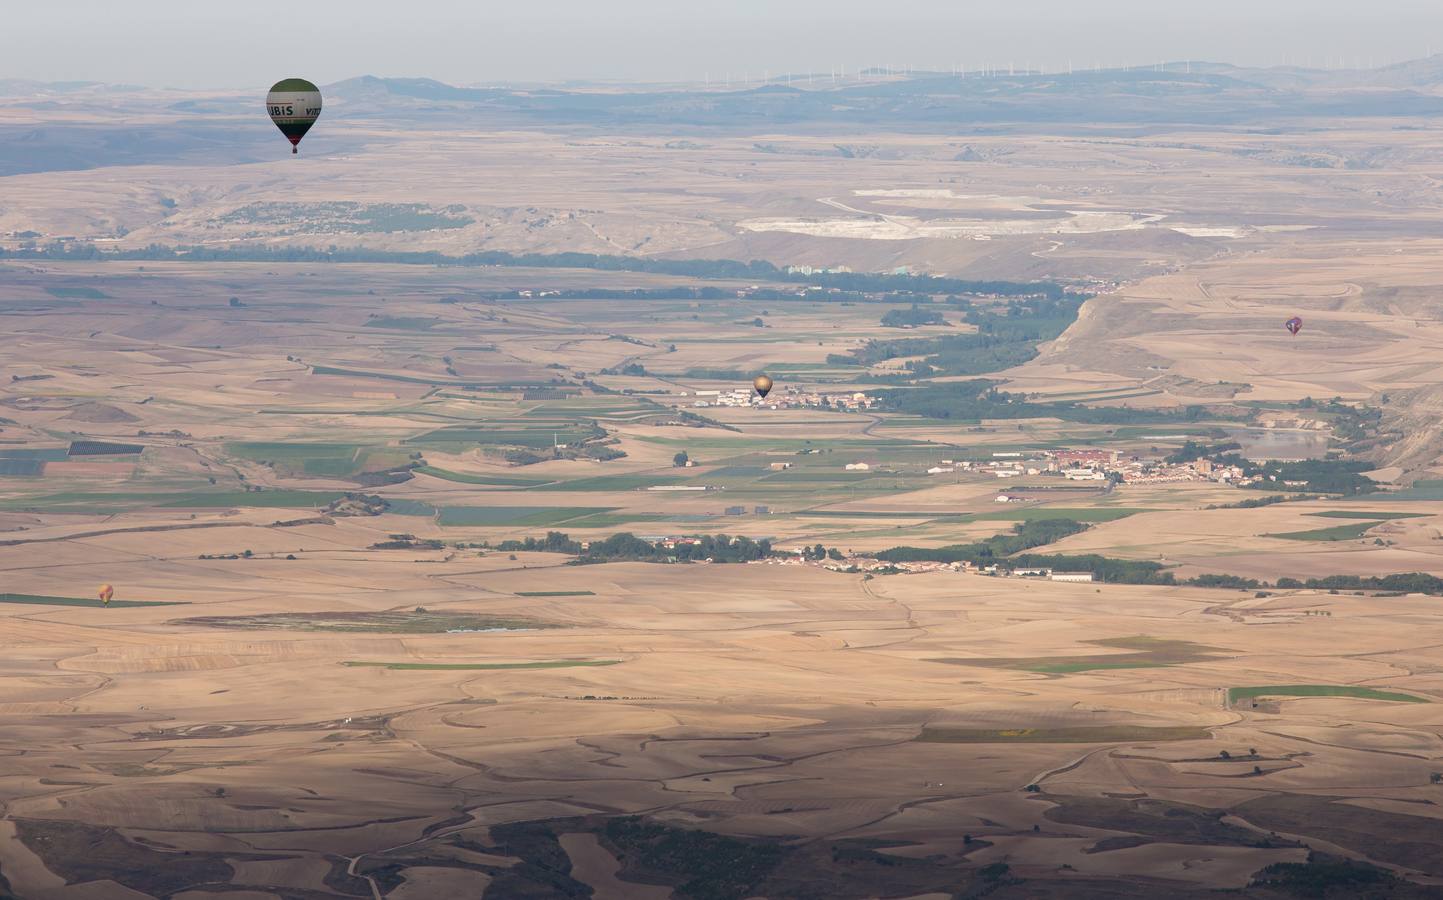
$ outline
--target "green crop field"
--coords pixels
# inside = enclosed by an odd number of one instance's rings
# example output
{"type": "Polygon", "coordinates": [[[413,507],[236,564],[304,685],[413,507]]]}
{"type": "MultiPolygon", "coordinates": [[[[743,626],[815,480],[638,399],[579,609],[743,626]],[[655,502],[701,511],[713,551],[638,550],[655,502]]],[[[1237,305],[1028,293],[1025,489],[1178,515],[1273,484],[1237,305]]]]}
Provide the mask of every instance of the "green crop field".
{"type": "Polygon", "coordinates": [[[748,465],[725,465],[710,472],[706,477],[713,479],[722,478],[755,478],[759,476],[770,474],[773,470],[766,466],[748,465]]]}
{"type": "Polygon", "coordinates": [[[433,386],[462,386],[471,383],[461,379],[455,379],[443,377],[421,377],[347,369],[321,365],[312,366],[313,375],[330,375],[361,378],[367,378],[433,386]]]}
{"type": "Polygon", "coordinates": [[[1297,541],[1335,541],[1356,539],[1360,538],[1370,529],[1383,523],[1379,521],[1364,521],[1360,522],[1304,531],[1265,534],[1261,536],[1297,541]]]}
{"type": "Polygon", "coordinates": [[[485,507],[446,507],[441,510],[439,522],[442,526],[453,527],[502,525],[509,526],[552,526],[588,515],[613,512],[614,507],[553,507],[489,506],[485,507]]]}
{"type": "Polygon", "coordinates": [[[255,461],[274,460],[299,461],[322,458],[353,458],[359,449],[359,445],[348,443],[316,442],[233,442],[225,445],[226,453],[255,461]]]}
{"type": "Polygon", "coordinates": [[[557,660],[525,663],[437,663],[403,662],[347,661],[341,664],[350,667],[380,667],[392,670],[420,670],[443,671],[468,670],[543,669],[608,666],[618,664],[621,660],[557,660]]]}
{"type": "Polygon", "coordinates": [[[1306,513],[1310,516],[1329,518],[1388,520],[1408,518],[1427,517],[1427,513],[1416,513],[1369,511],[1328,510],[1320,512],[1306,513]]]}
{"type": "Polygon", "coordinates": [[[1099,523],[1115,521],[1139,513],[1152,511],[1140,508],[1108,507],[1076,508],[1044,507],[1032,507],[1019,509],[1002,509],[981,513],[969,518],[973,520],[1031,521],[1063,519],[1089,523],[1099,523]]]}
{"type": "Polygon", "coordinates": [[[646,523],[666,520],[674,518],[658,513],[626,513],[603,513],[585,516],[576,519],[568,520],[566,524],[568,528],[610,528],[639,523],[646,523]]]}
{"type": "Polygon", "coordinates": [[[302,470],[304,474],[309,475],[327,477],[343,477],[351,474],[357,467],[356,460],[346,457],[337,457],[333,458],[313,458],[304,460],[302,470]]]}
{"type": "Polygon", "coordinates": [[[146,601],[112,600],[107,607],[97,598],[73,598],[0,592],[0,603],[102,608],[123,608],[189,605],[184,601],[146,601]]]}
{"type": "Polygon", "coordinates": [[[687,479],[671,476],[634,475],[610,475],[545,484],[534,489],[538,491],[576,491],[580,492],[629,491],[655,486],[670,485],[681,483],[687,479]]]}
{"type": "Polygon", "coordinates": [[[438,510],[428,503],[421,501],[397,498],[387,498],[387,512],[392,514],[414,516],[435,516],[438,510]]]}
{"type": "Polygon", "coordinates": [[[47,461],[65,461],[69,456],[68,447],[52,448],[12,449],[0,450],[0,459],[13,459],[47,461]]]}
{"type": "Polygon", "coordinates": [[[343,497],[345,492],[330,491],[275,490],[251,492],[238,491],[205,493],[201,492],[177,495],[154,495],[154,505],[165,507],[220,508],[231,507],[272,508],[316,508],[325,506],[343,497]]]}
{"type": "Polygon", "coordinates": [[[760,480],[769,484],[813,483],[835,482],[840,483],[854,483],[881,476],[896,477],[891,473],[864,471],[848,471],[839,466],[835,470],[810,471],[799,469],[783,470],[769,474],[760,480]]]}
{"type": "Polygon", "coordinates": [[[810,518],[879,519],[903,519],[907,520],[936,518],[938,514],[931,512],[840,510],[821,509],[817,510],[799,510],[794,514],[799,517],[810,518]]]}
{"type": "Polygon", "coordinates": [[[1430,501],[1443,500],[1443,480],[1437,479],[1417,481],[1410,487],[1403,490],[1391,492],[1382,492],[1360,495],[1354,499],[1365,502],[1420,501],[1430,501]]]}
{"type": "Polygon", "coordinates": [[[435,430],[407,440],[406,444],[424,445],[454,444],[515,446],[535,449],[550,449],[554,442],[569,445],[604,436],[604,432],[600,428],[569,425],[558,427],[538,426],[524,429],[468,426],[451,426],[435,430]]]}
{"type": "Polygon", "coordinates": [[[23,477],[33,477],[42,475],[46,463],[43,459],[33,459],[0,458],[0,476],[23,477]]]}
{"type": "Polygon", "coordinates": [[[457,483],[498,486],[532,487],[549,483],[544,479],[528,478],[502,475],[459,473],[428,465],[415,468],[414,472],[457,483]]]}
{"type": "Polygon", "coordinates": [[[345,495],[337,491],[268,490],[264,491],[115,492],[111,493],[83,492],[67,492],[38,496],[15,498],[0,501],[0,508],[69,509],[84,507],[87,512],[113,512],[143,506],[153,507],[210,509],[217,508],[281,508],[310,509],[324,506],[345,495]]]}
{"type": "Polygon", "coordinates": [[[666,412],[665,408],[649,402],[641,402],[632,398],[624,398],[621,403],[608,398],[595,398],[596,402],[583,402],[593,398],[577,397],[570,398],[564,403],[557,401],[548,401],[526,411],[523,415],[534,421],[543,419],[555,421],[574,422],[579,419],[598,418],[632,418],[666,412]]]}
{"type": "Polygon", "coordinates": [[[1414,703],[1429,703],[1429,699],[1410,694],[1350,685],[1301,684],[1242,687],[1229,688],[1228,699],[1230,704],[1240,700],[1262,697],[1340,697],[1414,703]]]}
{"type": "Polygon", "coordinates": [[[226,445],[227,452],[235,456],[269,464],[279,471],[323,477],[344,477],[366,468],[376,469],[400,463],[405,458],[401,450],[363,447],[355,444],[320,442],[237,442],[226,445]]]}

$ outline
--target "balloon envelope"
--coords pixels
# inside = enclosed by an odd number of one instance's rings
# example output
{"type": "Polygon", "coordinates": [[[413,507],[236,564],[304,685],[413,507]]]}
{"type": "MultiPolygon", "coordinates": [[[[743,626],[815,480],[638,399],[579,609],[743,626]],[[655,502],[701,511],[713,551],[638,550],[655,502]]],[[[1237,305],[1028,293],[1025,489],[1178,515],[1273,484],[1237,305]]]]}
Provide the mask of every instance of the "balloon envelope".
{"type": "Polygon", "coordinates": [[[754,379],[753,386],[760,397],[764,399],[773,387],[773,380],[769,377],[765,375],[759,375],[754,379]]]}
{"type": "Polygon", "coordinates": [[[1285,326],[1290,332],[1292,334],[1296,336],[1301,329],[1303,323],[1300,317],[1295,316],[1285,321],[1285,326]]]}
{"type": "Polygon", "coordinates": [[[113,587],[109,584],[104,584],[99,587],[98,596],[102,603],[108,605],[113,596],[113,587]]]}
{"type": "Polygon", "coordinates": [[[273,85],[267,96],[266,105],[270,118],[293,145],[293,153],[297,152],[297,145],[319,117],[322,105],[321,93],[314,83],[298,78],[286,78],[273,85]]]}

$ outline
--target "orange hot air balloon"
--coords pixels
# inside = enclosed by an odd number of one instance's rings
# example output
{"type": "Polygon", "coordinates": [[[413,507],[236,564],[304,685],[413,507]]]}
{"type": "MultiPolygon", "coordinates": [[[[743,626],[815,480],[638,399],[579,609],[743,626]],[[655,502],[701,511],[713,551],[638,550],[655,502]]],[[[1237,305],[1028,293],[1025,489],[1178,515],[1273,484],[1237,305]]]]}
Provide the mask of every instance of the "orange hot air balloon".
{"type": "Polygon", "coordinates": [[[114,593],[112,585],[108,584],[104,584],[99,587],[98,596],[103,605],[108,605],[112,598],[114,593]]]}
{"type": "Polygon", "coordinates": [[[764,374],[758,376],[754,379],[753,386],[758,395],[764,400],[772,388],[774,383],[771,378],[764,374]]]}

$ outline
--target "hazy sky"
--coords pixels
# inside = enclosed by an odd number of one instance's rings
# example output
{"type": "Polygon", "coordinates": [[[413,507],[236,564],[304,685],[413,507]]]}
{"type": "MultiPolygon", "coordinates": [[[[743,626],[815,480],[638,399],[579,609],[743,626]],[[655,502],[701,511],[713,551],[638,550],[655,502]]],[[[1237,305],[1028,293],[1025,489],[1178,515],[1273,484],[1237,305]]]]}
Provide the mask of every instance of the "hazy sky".
{"type": "Polygon", "coordinates": [[[179,87],[241,87],[267,84],[279,75],[296,74],[324,83],[356,75],[429,76],[453,83],[582,79],[668,81],[802,71],[885,63],[932,67],[1041,64],[1051,72],[1067,65],[1145,64],[1161,59],[1201,59],[1252,64],[1307,63],[1383,64],[1443,49],[1443,2],[1436,0],[821,0],[245,0],[49,0],[0,4],[0,77],[123,82],[179,87]]]}

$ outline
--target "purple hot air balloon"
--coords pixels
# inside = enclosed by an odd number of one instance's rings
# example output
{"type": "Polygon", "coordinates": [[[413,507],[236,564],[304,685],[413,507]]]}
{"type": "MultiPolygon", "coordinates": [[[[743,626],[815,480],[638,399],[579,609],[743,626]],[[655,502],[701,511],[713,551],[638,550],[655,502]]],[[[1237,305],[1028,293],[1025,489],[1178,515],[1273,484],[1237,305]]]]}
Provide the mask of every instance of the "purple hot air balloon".
{"type": "Polygon", "coordinates": [[[1303,322],[1301,318],[1296,315],[1285,322],[1285,326],[1289,332],[1295,336],[1298,334],[1301,329],[1303,322]]]}

